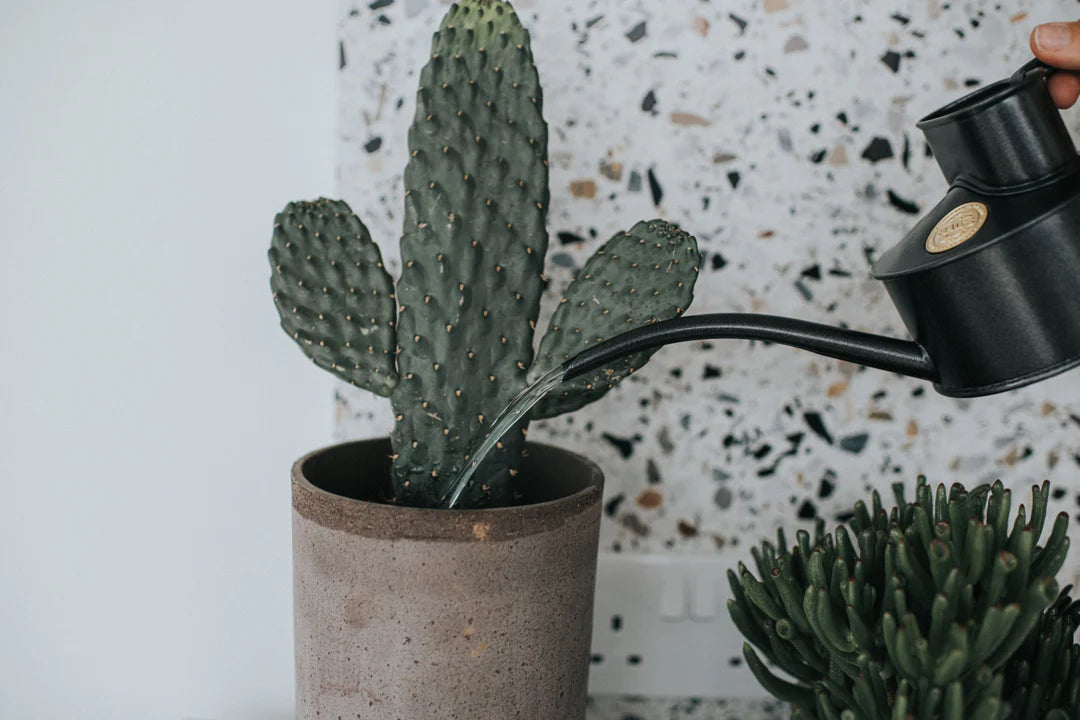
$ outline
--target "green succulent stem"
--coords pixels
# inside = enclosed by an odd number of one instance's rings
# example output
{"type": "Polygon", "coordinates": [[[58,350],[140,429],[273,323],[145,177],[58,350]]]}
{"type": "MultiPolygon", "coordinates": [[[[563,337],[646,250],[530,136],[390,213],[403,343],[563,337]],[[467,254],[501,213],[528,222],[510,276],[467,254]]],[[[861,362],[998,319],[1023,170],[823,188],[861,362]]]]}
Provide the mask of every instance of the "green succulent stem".
{"type": "Polygon", "coordinates": [[[1051,575],[1059,569],[1069,546],[1066,515],[1056,517],[1044,546],[1038,543],[1046,518],[1049,484],[1033,487],[1030,520],[1023,505],[1011,519],[1011,498],[1000,482],[968,492],[961,486],[931,488],[921,476],[916,484],[914,501],[905,500],[901,485],[893,486],[897,504],[887,512],[876,493],[871,504],[857,503],[849,527],[840,524],[832,534],[799,532],[790,551],[780,531],[777,546],[765,541],[754,553],[758,576],[743,565],[729,576],[734,594],[728,609],[747,641],[747,661],[765,689],[792,704],[792,718],[824,719],[852,716],[864,720],[967,720],[1042,720],[1059,717],[1080,718],[1080,646],[1073,641],[1080,622],[1080,601],[1072,602],[1051,575]],[[790,677],[790,681],[768,669],[766,662],[790,677]]]}

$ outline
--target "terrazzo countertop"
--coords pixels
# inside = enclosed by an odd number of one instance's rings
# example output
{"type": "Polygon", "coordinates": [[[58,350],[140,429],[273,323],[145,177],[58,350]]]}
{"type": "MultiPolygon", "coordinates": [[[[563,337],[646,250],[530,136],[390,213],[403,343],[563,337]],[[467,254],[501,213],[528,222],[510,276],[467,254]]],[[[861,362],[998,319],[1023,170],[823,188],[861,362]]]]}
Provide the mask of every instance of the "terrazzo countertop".
{"type": "MultiPolygon", "coordinates": [[[[1075,17],[1077,4],[1066,0],[875,1],[717,0],[520,0],[514,4],[532,34],[550,131],[551,184],[548,313],[575,272],[607,237],[643,218],[664,217],[696,234],[705,257],[692,312],[758,312],[790,316],[901,337],[905,331],[882,286],[868,277],[869,266],[945,193],[945,183],[915,124],[920,117],[982,84],[1007,76],[1029,58],[1027,35],[1036,22],[1075,17]]],[[[948,399],[919,381],[761,343],[693,343],[666,349],[605,399],[569,416],[533,424],[529,437],[589,454],[608,476],[602,547],[619,553],[747,553],[752,543],[820,516],[834,522],[870,490],[925,473],[932,482],[975,484],[1000,478],[1026,501],[1031,483],[1054,482],[1053,508],[1080,518],[1080,376],[1075,371],[1020,391],[974,400],[948,399]]],[[[393,266],[397,262],[406,144],[418,71],[427,57],[429,36],[447,7],[437,0],[344,1],[341,18],[339,192],[362,217],[393,266]]],[[[591,720],[648,720],[664,718],[779,718],[784,713],[714,701],[600,700],[595,701],[591,720]]],[[[340,439],[386,434],[392,423],[388,403],[342,385],[336,398],[340,439]]],[[[1080,581],[1080,553],[1074,553],[1063,580],[1080,581]]],[[[1071,132],[1080,130],[1079,111],[1066,114],[1071,132]]]]}

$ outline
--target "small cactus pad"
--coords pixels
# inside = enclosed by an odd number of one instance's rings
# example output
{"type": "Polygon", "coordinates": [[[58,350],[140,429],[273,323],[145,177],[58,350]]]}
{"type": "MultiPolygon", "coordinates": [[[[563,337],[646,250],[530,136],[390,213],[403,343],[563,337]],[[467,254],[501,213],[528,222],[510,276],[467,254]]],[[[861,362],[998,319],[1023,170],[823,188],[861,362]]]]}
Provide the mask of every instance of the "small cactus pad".
{"type": "Polygon", "coordinates": [[[379,248],[373,243],[367,230],[345,202],[321,199],[315,201],[290,203],[275,218],[271,247],[268,254],[272,269],[271,286],[283,329],[317,365],[353,384],[388,397],[397,382],[394,357],[395,339],[395,304],[392,280],[384,269],[379,248]]]}
{"type": "MultiPolygon", "coordinates": [[[[414,122],[409,132],[410,158],[404,173],[405,191],[404,233],[401,242],[402,274],[398,285],[400,382],[392,396],[396,418],[394,480],[398,500],[411,505],[435,503],[495,415],[521,390],[533,355],[532,340],[543,286],[542,271],[547,247],[546,214],[548,202],[547,129],[541,113],[541,91],[527,33],[509,4],[495,0],[468,0],[450,8],[433,40],[431,57],[421,73],[414,122]]],[[[489,458],[462,500],[463,507],[512,502],[511,478],[523,447],[523,433],[512,433],[489,458]]]]}
{"type": "MultiPolygon", "coordinates": [[[[695,238],[676,226],[661,220],[638,222],[629,232],[618,233],[595,253],[568,288],[541,342],[536,361],[529,373],[529,380],[534,381],[550,369],[593,345],[640,326],[680,316],[691,302],[700,264],[700,257],[695,238]]],[[[575,410],[601,397],[621,379],[643,365],[656,350],[651,350],[622,358],[614,364],[566,384],[539,404],[532,414],[533,418],[551,417],[575,410]]]]}

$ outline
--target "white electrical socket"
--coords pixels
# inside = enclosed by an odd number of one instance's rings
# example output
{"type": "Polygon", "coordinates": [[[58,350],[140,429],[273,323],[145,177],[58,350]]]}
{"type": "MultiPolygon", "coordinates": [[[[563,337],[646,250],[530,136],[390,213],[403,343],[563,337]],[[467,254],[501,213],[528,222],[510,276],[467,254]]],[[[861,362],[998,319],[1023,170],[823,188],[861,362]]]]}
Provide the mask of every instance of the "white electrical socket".
{"type": "Polygon", "coordinates": [[[742,658],[743,638],[730,619],[726,605],[731,593],[725,572],[735,564],[721,555],[644,555],[601,553],[599,557],[594,615],[589,691],[593,695],[626,695],[668,697],[766,698],[742,658]]]}

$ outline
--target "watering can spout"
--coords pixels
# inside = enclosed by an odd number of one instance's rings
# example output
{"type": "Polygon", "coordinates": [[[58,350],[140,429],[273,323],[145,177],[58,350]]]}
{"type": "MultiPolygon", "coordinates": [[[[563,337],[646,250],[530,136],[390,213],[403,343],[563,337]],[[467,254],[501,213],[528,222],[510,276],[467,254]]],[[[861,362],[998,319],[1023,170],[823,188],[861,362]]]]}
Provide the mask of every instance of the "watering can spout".
{"type": "Polygon", "coordinates": [[[751,314],[722,314],[689,316],[645,326],[592,347],[564,363],[565,380],[580,376],[631,353],[685,340],[736,338],[773,342],[868,366],[932,381],[941,394],[960,397],[983,396],[1025,386],[1080,365],[1080,159],[1045,82],[1052,69],[1034,60],[1008,79],[986,86],[932,113],[918,123],[950,187],[945,197],[872,266],[872,275],[884,284],[913,341],[906,341],[780,317],[751,314]]]}
{"type": "Polygon", "coordinates": [[[570,380],[600,369],[621,357],[673,343],[700,340],[729,339],[759,340],[799,348],[837,359],[936,382],[938,374],[930,358],[922,347],[913,342],[789,318],[762,314],[720,313],[682,317],[643,326],[596,345],[563,363],[564,380],[570,380]]]}

